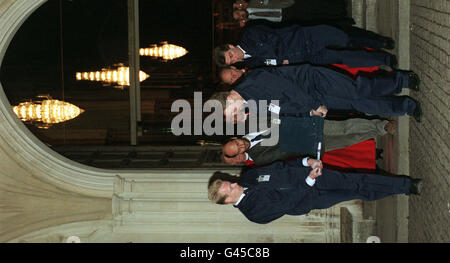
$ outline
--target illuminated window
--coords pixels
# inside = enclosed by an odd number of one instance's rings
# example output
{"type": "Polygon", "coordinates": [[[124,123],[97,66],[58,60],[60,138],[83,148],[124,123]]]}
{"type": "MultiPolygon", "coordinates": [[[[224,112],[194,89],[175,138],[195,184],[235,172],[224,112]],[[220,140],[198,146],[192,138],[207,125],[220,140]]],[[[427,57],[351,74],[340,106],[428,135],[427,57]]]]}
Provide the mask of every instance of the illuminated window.
{"type": "Polygon", "coordinates": [[[170,112],[171,103],[180,98],[192,101],[194,91],[202,91],[205,99],[212,93],[212,62],[211,1],[157,0],[139,2],[140,48],[158,48],[158,56],[140,56],[141,83],[140,96],[142,122],[138,123],[138,146],[130,146],[130,105],[127,82],[128,50],[128,17],[126,0],[50,0],[36,10],[25,22],[16,34],[6,53],[0,69],[0,77],[6,94],[17,115],[39,139],[61,154],[81,163],[104,168],[131,168],[174,167],[183,168],[204,166],[209,167],[220,166],[216,144],[225,137],[189,136],[174,136],[170,129],[171,120],[177,113],[170,112]]]}

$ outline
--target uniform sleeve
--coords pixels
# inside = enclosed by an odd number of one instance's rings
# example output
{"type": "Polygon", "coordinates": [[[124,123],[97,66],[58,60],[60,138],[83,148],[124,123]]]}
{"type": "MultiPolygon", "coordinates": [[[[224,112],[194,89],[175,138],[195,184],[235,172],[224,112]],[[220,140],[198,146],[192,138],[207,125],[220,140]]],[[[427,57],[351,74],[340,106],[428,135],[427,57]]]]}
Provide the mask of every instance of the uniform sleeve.
{"type": "Polygon", "coordinates": [[[254,160],[256,165],[266,165],[277,161],[281,161],[295,155],[295,153],[286,152],[280,151],[278,147],[261,146],[264,150],[257,155],[253,160],[254,160]]]}
{"type": "MultiPolygon", "coordinates": [[[[279,161],[272,163],[270,167],[276,169],[282,169],[288,167],[309,167],[307,164],[307,159],[309,159],[309,157],[304,157],[306,158],[297,158],[289,160],[281,161],[279,161]]],[[[291,153],[291,156],[295,155],[295,153],[291,153]]]]}
{"type": "Polygon", "coordinates": [[[308,213],[310,210],[309,206],[305,202],[304,198],[300,200],[296,200],[297,195],[291,191],[269,190],[263,194],[259,194],[253,197],[257,200],[253,200],[253,207],[244,214],[250,221],[261,224],[266,224],[271,222],[287,214],[292,215],[302,215],[308,213]]]}
{"type": "Polygon", "coordinates": [[[259,25],[251,28],[248,32],[246,39],[247,42],[252,42],[252,45],[258,50],[259,50],[258,54],[266,59],[275,59],[277,64],[278,65],[282,65],[282,61],[289,58],[284,54],[285,46],[283,40],[277,32],[273,28],[263,25],[259,25]]]}
{"type": "Polygon", "coordinates": [[[282,95],[283,101],[280,106],[283,113],[299,113],[303,116],[309,116],[310,110],[318,108],[321,104],[319,99],[312,95],[310,84],[303,81],[308,69],[307,64],[302,66],[290,66],[275,68],[271,68],[270,71],[273,83],[269,84],[282,88],[282,95]]]}

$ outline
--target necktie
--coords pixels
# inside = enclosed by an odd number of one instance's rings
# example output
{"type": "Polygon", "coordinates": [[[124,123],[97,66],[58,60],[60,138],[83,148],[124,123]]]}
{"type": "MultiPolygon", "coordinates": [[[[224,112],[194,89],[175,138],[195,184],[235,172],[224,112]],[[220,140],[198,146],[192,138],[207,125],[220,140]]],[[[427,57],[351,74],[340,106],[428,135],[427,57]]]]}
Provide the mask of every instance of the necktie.
{"type": "Polygon", "coordinates": [[[252,139],[251,142],[257,141],[263,139],[270,138],[271,134],[270,136],[270,133],[265,135],[261,134],[252,139]]]}
{"type": "Polygon", "coordinates": [[[281,12],[273,11],[267,11],[265,12],[254,12],[250,14],[252,15],[264,17],[281,17],[281,12]]]}

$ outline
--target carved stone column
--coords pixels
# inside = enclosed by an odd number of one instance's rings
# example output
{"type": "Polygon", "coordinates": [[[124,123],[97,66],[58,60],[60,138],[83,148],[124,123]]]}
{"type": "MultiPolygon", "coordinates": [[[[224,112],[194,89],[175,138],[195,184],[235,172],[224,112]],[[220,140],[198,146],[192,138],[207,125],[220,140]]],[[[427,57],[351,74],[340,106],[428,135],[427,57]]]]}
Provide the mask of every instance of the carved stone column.
{"type": "MultiPolygon", "coordinates": [[[[0,165],[0,242],[6,242],[25,234],[42,229],[74,222],[108,219],[111,219],[111,198],[105,198],[93,197],[71,192],[57,187],[41,180],[35,177],[22,168],[18,167],[11,167],[0,165]]],[[[2,156],[3,161],[13,161],[6,156],[2,156]]]]}
{"type": "MultiPolygon", "coordinates": [[[[116,176],[114,184],[113,207],[113,233],[118,234],[133,233],[148,234],[152,241],[167,242],[235,242],[239,239],[239,242],[340,242],[340,211],[339,206],[324,210],[314,210],[304,216],[285,216],[264,226],[250,222],[235,208],[228,205],[224,206],[213,204],[207,199],[207,193],[206,184],[212,172],[208,171],[189,171],[190,176],[167,174],[160,174],[156,176],[146,176],[124,175],[116,176]]],[[[352,204],[347,202],[342,205],[352,204]]]]}

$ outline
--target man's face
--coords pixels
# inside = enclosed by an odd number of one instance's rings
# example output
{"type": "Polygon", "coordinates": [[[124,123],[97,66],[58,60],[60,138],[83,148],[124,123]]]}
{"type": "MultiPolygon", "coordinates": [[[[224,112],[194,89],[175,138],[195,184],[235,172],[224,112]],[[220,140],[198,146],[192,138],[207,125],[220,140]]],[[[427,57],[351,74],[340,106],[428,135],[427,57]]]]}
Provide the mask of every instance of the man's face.
{"type": "Polygon", "coordinates": [[[245,153],[248,149],[250,145],[249,141],[244,139],[235,138],[223,146],[222,151],[224,154],[224,159],[227,164],[234,165],[244,164],[247,159],[245,153]]]}
{"type": "Polygon", "coordinates": [[[243,20],[239,20],[239,25],[240,27],[244,27],[246,24],[247,20],[245,19],[241,19],[243,20]]]}
{"type": "Polygon", "coordinates": [[[245,113],[244,102],[241,100],[228,100],[226,109],[224,111],[225,121],[231,123],[235,123],[245,121],[245,113]]]}
{"type": "Polygon", "coordinates": [[[243,122],[246,120],[245,107],[245,101],[240,94],[233,90],[232,89],[226,99],[226,107],[224,111],[224,113],[225,121],[228,122],[232,123],[243,122]]]}
{"type": "Polygon", "coordinates": [[[221,78],[223,82],[230,85],[232,84],[243,75],[243,71],[232,66],[229,68],[223,69],[220,75],[221,78]]]}
{"type": "Polygon", "coordinates": [[[241,165],[246,163],[247,158],[245,154],[246,153],[242,153],[232,158],[227,158],[229,157],[224,156],[224,158],[223,158],[225,162],[226,163],[230,165],[241,165]]]}
{"type": "Polygon", "coordinates": [[[224,154],[225,154],[228,156],[233,157],[243,153],[247,151],[250,145],[250,144],[247,140],[238,138],[236,138],[226,143],[228,144],[225,144],[222,150],[224,154]]]}
{"type": "Polygon", "coordinates": [[[237,202],[239,198],[242,193],[242,187],[240,186],[236,183],[231,183],[228,181],[223,181],[222,185],[221,186],[218,191],[219,194],[224,195],[228,195],[227,200],[226,198],[225,203],[233,203],[237,202]]]}
{"type": "Polygon", "coordinates": [[[248,12],[246,10],[242,9],[238,9],[233,11],[233,19],[236,20],[246,20],[248,17],[248,12]]]}
{"type": "Polygon", "coordinates": [[[230,65],[243,60],[244,58],[244,54],[242,50],[237,47],[230,44],[228,46],[230,49],[224,52],[225,61],[226,65],[230,65]]]}

